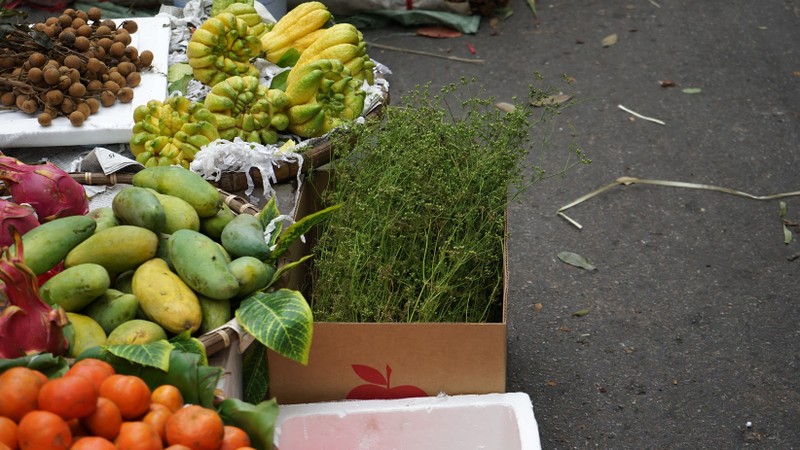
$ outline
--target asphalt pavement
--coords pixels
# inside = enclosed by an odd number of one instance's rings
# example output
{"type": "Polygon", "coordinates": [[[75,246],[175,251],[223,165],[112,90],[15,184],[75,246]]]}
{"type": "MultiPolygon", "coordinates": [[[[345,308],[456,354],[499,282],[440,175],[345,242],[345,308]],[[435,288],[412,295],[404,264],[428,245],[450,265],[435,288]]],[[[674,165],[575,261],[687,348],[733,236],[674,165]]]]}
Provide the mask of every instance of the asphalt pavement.
{"type": "Polygon", "coordinates": [[[741,1],[635,0],[620,2],[577,0],[538,2],[536,18],[523,0],[511,0],[512,15],[504,20],[482,20],[478,33],[444,40],[417,36],[415,27],[392,26],[363,31],[367,42],[483,62],[479,64],[370,46],[370,56],[389,67],[392,99],[426,82],[434,88],[472,76],[500,101],[526,95],[536,73],[542,74],[541,86],[552,86],[576,100],[540,135],[548,137],[549,146],[531,151],[530,161],[557,170],[574,144],[593,161],[526,190],[509,208],[508,390],[527,392],[532,399],[544,448],[677,449],[800,449],[800,266],[797,222],[800,218],[800,197],[759,200],[714,190],[635,183],[614,187],[565,211],[582,229],[555,214],[559,208],[623,176],[718,186],[760,196],[800,191],[800,2],[796,0],[741,1]],[[588,259],[597,270],[585,270],[563,262],[556,255],[567,250],[588,259]],[[661,125],[618,108],[663,121],[661,125]],[[785,244],[784,224],[794,240],[785,244]],[[781,217],[781,201],[786,205],[785,223],[781,217]],[[616,42],[603,41],[616,33],[616,42]]]}

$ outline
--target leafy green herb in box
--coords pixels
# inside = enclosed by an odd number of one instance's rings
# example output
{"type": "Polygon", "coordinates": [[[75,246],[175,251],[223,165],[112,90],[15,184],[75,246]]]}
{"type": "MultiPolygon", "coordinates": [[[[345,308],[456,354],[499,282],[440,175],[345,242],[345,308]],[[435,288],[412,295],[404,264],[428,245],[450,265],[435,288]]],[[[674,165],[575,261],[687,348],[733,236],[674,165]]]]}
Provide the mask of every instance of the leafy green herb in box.
{"type": "MultiPolygon", "coordinates": [[[[494,99],[474,96],[458,100],[477,86],[474,81],[461,80],[444,88],[439,94],[432,94],[429,87],[420,87],[404,96],[399,106],[386,107],[382,118],[351,129],[347,137],[333,139],[338,159],[334,161],[335,184],[325,195],[327,203],[344,205],[323,227],[315,250],[312,307],[316,321],[367,322],[472,322],[499,321],[502,310],[503,276],[503,242],[505,235],[505,213],[512,188],[519,193],[547,175],[541,168],[526,165],[532,141],[531,130],[557,111],[559,106],[551,103],[543,109],[534,108],[548,98],[548,93],[531,87],[530,97],[516,104],[495,104],[494,99]]],[[[561,169],[587,160],[579,150],[578,157],[561,169]]]]}

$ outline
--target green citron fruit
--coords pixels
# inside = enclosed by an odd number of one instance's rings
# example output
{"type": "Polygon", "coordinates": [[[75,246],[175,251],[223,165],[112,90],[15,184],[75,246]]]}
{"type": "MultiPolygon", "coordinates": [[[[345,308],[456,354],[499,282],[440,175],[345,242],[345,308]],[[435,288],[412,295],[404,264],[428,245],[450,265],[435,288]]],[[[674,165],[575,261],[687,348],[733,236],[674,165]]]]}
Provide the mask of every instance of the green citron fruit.
{"type": "Polygon", "coordinates": [[[70,348],[69,356],[75,358],[87,349],[98,346],[107,344],[107,335],[101,326],[91,318],[82,314],[67,312],[67,317],[73,328],[74,334],[72,344],[70,348]]]}
{"type": "Polygon", "coordinates": [[[109,333],[106,343],[108,345],[133,344],[144,344],[149,343],[163,339],[167,339],[167,335],[164,329],[154,322],[146,320],[134,319],[123,323],[109,333]]]}
{"type": "Polygon", "coordinates": [[[123,323],[135,318],[139,302],[137,298],[132,294],[123,292],[116,289],[108,288],[106,292],[86,306],[81,312],[87,316],[93,319],[102,327],[106,334],[108,334],[123,323]]]}

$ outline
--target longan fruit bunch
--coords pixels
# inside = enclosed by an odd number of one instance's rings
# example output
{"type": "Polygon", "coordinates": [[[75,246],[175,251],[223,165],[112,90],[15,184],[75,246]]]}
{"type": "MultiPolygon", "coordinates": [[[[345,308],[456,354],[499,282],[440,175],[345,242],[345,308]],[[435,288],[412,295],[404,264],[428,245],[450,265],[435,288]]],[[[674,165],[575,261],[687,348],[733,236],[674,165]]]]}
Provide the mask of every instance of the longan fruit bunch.
{"type": "Polygon", "coordinates": [[[14,108],[31,115],[37,114],[39,125],[48,126],[58,116],[68,117],[73,126],[79,126],[91,115],[97,113],[101,107],[109,107],[117,102],[128,103],[134,98],[133,90],[141,81],[141,73],[152,65],[154,54],[149,50],[140,51],[132,44],[131,34],[136,33],[139,27],[135,20],[125,20],[118,24],[114,20],[102,18],[102,9],[91,7],[86,10],[67,8],[59,15],[31,25],[27,30],[19,27],[0,37],[0,108],[14,108]]]}

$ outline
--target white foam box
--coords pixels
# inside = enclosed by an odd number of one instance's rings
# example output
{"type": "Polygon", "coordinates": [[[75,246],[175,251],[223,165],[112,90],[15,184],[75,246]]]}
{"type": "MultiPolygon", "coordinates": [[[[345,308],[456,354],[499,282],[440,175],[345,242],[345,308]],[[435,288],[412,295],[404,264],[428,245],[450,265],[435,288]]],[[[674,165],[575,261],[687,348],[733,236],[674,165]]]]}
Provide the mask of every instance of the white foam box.
{"type": "Polygon", "coordinates": [[[275,432],[274,446],[280,450],[347,450],[351,449],[366,450],[541,450],[540,439],[531,401],[526,393],[500,393],[496,394],[462,395],[386,400],[344,401],[281,405],[275,432]]]}

